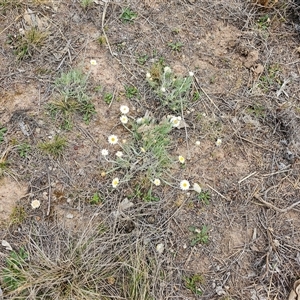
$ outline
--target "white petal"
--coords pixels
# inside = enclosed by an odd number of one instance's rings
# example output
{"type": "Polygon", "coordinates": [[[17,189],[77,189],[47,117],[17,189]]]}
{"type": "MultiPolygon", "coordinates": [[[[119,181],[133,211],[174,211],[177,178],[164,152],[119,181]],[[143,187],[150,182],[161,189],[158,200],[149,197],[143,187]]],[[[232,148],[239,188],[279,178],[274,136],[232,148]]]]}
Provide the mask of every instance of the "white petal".
{"type": "Polygon", "coordinates": [[[7,250],[13,250],[11,246],[6,240],[2,240],[2,247],[3,245],[6,249],[7,250]]]}
{"type": "Polygon", "coordinates": [[[69,213],[66,215],[67,220],[68,219],[72,219],[74,217],[73,214],[69,213]]]}
{"type": "Polygon", "coordinates": [[[162,254],[164,251],[164,244],[163,243],[159,243],[158,245],[157,243],[156,250],[159,254],[162,254]]]}
{"type": "Polygon", "coordinates": [[[193,185],[194,192],[195,191],[200,194],[202,191],[201,186],[200,188],[199,184],[195,183],[193,185]]]}

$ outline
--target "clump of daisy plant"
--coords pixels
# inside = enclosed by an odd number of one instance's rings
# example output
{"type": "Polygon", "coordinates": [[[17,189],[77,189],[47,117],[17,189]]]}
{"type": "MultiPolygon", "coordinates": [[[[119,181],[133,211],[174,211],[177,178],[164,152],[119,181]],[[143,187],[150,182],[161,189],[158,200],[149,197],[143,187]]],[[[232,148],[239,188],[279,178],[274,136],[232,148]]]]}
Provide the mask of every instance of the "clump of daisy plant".
{"type": "Polygon", "coordinates": [[[156,64],[152,66],[150,71],[146,73],[146,79],[149,84],[157,95],[163,105],[175,112],[180,112],[187,107],[190,94],[193,82],[194,73],[189,71],[189,75],[185,77],[179,76],[173,73],[172,69],[168,66],[163,67],[161,64],[156,64]]]}
{"type": "Polygon", "coordinates": [[[117,135],[111,134],[108,138],[108,145],[104,145],[100,155],[105,158],[107,170],[106,175],[112,173],[118,176],[112,180],[112,187],[115,188],[119,185],[119,178],[121,183],[128,183],[141,175],[149,183],[145,184],[151,189],[154,189],[167,180],[161,180],[167,176],[169,168],[174,160],[169,154],[171,140],[169,134],[174,127],[173,121],[166,117],[159,121],[153,117],[148,115],[141,117],[129,117],[129,108],[125,105],[121,105],[119,118],[123,127],[126,131],[120,141],[117,135]],[[105,149],[109,146],[109,151],[105,149]]]}
{"type": "MultiPolygon", "coordinates": [[[[155,196],[155,192],[163,183],[172,186],[170,182],[170,170],[173,163],[178,162],[185,166],[186,160],[183,154],[173,158],[169,153],[171,149],[171,143],[170,132],[178,127],[181,120],[181,116],[167,116],[159,120],[147,113],[143,116],[134,117],[129,115],[129,108],[125,105],[120,105],[120,121],[119,126],[123,126],[124,131],[120,142],[117,135],[111,134],[108,138],[109,145],[103,147],[109,147],[109,151],[104,148],[100,151],[106,162],[105,178],[108,174],[113,174],[111,184],[112,188],[115,189],[122,183],[132,185],[133,190],[138,190],[139,198],[148,201],[157,201],[158,197],[155,196]],[[141,196],[141,191],[143,191],[144,196],[141,196]]],[[[190,190],[190,185],[189,181],[184,179],[180,181],[179,188],[184,191],[190,190]]],[[[171,73],[171,70],[165,68],[165,72],[171,73]]]]}

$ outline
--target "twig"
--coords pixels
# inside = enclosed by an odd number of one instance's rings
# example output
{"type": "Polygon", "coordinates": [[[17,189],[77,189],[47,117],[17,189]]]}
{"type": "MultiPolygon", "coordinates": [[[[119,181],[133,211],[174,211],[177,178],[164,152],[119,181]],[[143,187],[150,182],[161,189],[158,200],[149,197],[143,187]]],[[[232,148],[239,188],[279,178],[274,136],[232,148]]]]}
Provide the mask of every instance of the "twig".
{"type": "Polygon", "coordinates": [[[191,258],[194,253],[193,253],[195,248],[193,247],[192,246],[191,251],[189,255],[184,264],[185,268],[186,267],[191,258]]]}
{"type": "Polygon", "coordinates": [[[24,15],[22,14],[18,16],[17,16],[14,21],[14,22],[9,25],[0,32],[0,35],[3,33],[13,25],[15,25],[17,20],[24,15]]]}
{"type": "Polygon", "coordinates": [[[278,97],[280,96],[282,92],[288,97],[289,97],[287,93],[286,93],[284,89],[285,89],[285,87],[289,82],[290,84],[290,79],[288,78],[289,79],[285,79],[279,90],[276,92],[276,96],[278,97]]]}
{"type": "Polygon", "coordinates": [[[196,82],[198,86],[205,95],[210,101],[219,112],[221,112],[220,110],[209,96],[201,86],[199,83],[198,79],[195,77],[194,77],[196,82]]]}
{"type": "Polygon", "coordinates": [[[89,130],[87,130],[82,127],[78,125],[75,125],[77,129],[78,129],[87,137],[91,139],[91,140],[98,149],[99,149],[99,145],[98,144],[94,139],[92,135],[87,131],[89,130]]]}
{"type": "Polygon", "coordinates": [[[186,198],[182,203],[175,211],[175,212],[170,215],[172,216],[168,216],[170,217],[163,223],[162,223],[161,227],[167,226],[165,225],[168,224],[173,217],[178,213],[179,213],[179,211],[183,208],[185,203],[186,203],[188,198],[186,198]]]}
{"type": "Polygon", "coordinates": [[[273,153],[275,152],[258,144],[254,142],[243,137],[242,137],[236,133],[235,133],[240,139],[253,144],[257,146],[258,147],[271,152],[273,153]]]}
{"type": "Polygon", "coordinates": [[[128,72],[136,79],[137,79],[135,75],[117,58],[115,53],[113,53],[111,47],[106,33],[104,28],[104,24],[106,13],[107,8],[110,3],[110,0],[108,0],[105,4],[102,15],[101,25],[103,34],[104,36],[109,49],[109,51],[112,57],[116,59],[120,65],[122,65],[124,69],[128,72]]]}
{"type": "Polygon", "coordinates": [[[49,166],[47,166],[48,183],[49,187],[48,192],[48,206],[46,215],[49,216],[50,212],[51,200],[51,184],[50,175],[49,166]]]}
{"type": "Polygon", "coordinates": [[[295,203],[294,203],[286,208],[282,209],[283,208],[279,208],[268,202],[264,200],[258,195],[256,195],[258,194],[254,195],[254,198],[258,200],[264,204],[268,207],[273,209],[277,211],[277,212],[284,213],[285,213],[292,209],[296,206],[300,204],[300,201],[299,201],[295,203]]]}
{"type": "Polygon", "coordinates": [[[116,91],[114,88],[113,95],[112,99],[108,107],[109,109],[113,103],[113,102],[115,98],[116,91]]]}
{"type": "MultiPolygon", "coordinates": [[[[261,202],[266,206],[273,209],[278,212],[283,213],[285,213],[292,209],[296,206],[300,204],[300,201],[294,203],[286,208],[279,208],[272,204],[264,200],[261,196],[256,193],[253,197],[261,202]]],[[[268,193],[270,189],[276,188],[278,186],[270,186],[264,193],[264,197],[267,198],[267,193],[268,193]]]]}
{"type": "Polygon", "coordinates": [[[224,199],[228,201],[231,201],[215,189],[208,184],[206,184],[206,185],[220,196],[224,199]]]}
{"type": "Polygon", "coordinates": [[[271,176],[283,173],[290,171],[292,170],[290,169],[283,169],[285,170],[281,170],[273,173],[264,174],[261,176],[266,177],[271,176]]]}
{"type": "Polygon", "coordinates": [[[258,173],[257,172],[256,170],[255,172],[254,172],[250,174],[238,181],[239,184],[243,182],[245,180],[258,173]]]}
{"type": "Polygon", "coordinates": [[[187,151],[188,155],[187,154],[189,160],[190,158],[191,160],[190,149],[188,140],[188,136],[186,123],[184,118],[183,109],[183,102],[181,98],[181,116],[184,123],[185,134],[186,140],[187,151]]]}

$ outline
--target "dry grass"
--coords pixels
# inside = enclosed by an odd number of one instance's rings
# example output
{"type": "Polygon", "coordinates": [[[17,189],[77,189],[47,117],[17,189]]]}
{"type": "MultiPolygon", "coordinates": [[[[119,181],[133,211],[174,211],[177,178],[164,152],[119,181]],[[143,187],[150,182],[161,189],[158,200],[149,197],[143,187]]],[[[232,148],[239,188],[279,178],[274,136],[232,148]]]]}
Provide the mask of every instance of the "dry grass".
{"type": "Polygon", "coordinates": [[[164,297],[174,283],[170,281],[170,274],[166,274],[163,265],[167,257],[161,257],[155,254],[155,246],[151,239],[158,235],[153,231],[149,232],[146,228],[137,228],[130,234],[126,234],[112,230],[109,223],[99,221],[95,217],[87,226],[84,231],[75,233],[61,225],[54,226],[46,223],[40,223],[32,224],[23,236],[27,241],[21,249],[11,253],[6,260],[6,265],[2,270],[2,284],[3,292],[11,299],[24,299],[46,297],[45,299],[159,299],[164,297]]]}

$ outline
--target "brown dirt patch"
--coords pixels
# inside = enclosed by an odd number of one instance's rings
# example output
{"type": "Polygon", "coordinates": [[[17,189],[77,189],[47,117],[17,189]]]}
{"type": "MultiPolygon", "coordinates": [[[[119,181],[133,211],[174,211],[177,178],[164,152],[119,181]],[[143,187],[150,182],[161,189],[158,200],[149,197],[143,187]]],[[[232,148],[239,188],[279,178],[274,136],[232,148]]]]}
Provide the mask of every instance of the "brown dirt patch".
{"type": "Polygon", "coordinates": [[[28,85],[22,84],[17,84],[8,91],[4,91],[0,94],[1,98],[0,102],[1,110],[0,112],[1,116],[1,123],[4,124],[8,122],[12,115],[14,113],[18,111],[27,111],[39,109],[40,105],[41,105],[39,97],[39,90],[32,84],[28,85]]]}
{"type": "Polygon", "coordinates": [[[9,218],[16,204],[21,198],[25,196],[27,189],[27,187],[17,182],[13,179],[9,177],[5,177],[0,179],[0,214],[1,226],[5,225],[6,226],[9,224],[10,220],[9,218]]]}

